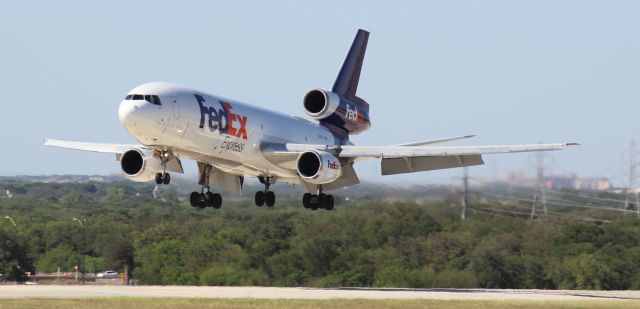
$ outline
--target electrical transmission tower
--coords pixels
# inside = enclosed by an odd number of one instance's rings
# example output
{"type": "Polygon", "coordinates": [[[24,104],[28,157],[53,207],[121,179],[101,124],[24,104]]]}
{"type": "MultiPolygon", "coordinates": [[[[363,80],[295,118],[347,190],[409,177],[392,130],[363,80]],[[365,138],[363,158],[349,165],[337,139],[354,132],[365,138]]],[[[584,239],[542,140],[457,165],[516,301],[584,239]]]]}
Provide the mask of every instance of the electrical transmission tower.
{"type": "Polygon", "coordinates": [[[635,208],[640,216],[639,198],[636,183],[636,172],[637,164],[636,160],[637,154],[636,145],[635,141],[631,141],[629,151],[628,165],[628,169],[629,177],[627,191],[626,189],[625,209],[631,209],[632,202],[631,200],[632,198],[634,203],[635,208]]]}
{"type": "Polygon", "coordinates": [[[464,167],[463,170],[463,195],[461,201],[461,218],[462,220],[466,220],[466,214],[468,199],[468,167],[464,167]]]}
{"type": "Polygon", "coordinates": [[[547,213],[546,188],[545,177],[544,175],[545,171],[544,153],[539,151],[536,155],[536,185],[533,196],[531,213],[529,218],[534,219],[536,214],[536,207],[538,204],[542,204],[543,210],[546,215],[547,213]]]}

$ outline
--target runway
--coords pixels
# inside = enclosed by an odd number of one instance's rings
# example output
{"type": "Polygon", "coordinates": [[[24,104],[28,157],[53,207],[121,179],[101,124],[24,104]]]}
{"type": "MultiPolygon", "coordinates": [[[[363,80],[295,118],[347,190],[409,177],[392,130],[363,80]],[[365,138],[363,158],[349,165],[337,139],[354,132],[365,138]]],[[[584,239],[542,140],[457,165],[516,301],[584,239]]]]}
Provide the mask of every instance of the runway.
{"type": "Polygon", "coordinates": [[[117,297],[162,298],[242,298],[265,299],[311,299],[315,300],[338,299],[427,299],[450,300],[526,300],[535,301],[554,300],[640,300],[640,291],[589,291],[567,290],[503,290],[481,289],[386,289],[364,288],[290,288],[268,287],[207,287],[185,286],[120,286],[44,285],[0,285],[0,299],[51,298],[84,298],[117,297]]]}

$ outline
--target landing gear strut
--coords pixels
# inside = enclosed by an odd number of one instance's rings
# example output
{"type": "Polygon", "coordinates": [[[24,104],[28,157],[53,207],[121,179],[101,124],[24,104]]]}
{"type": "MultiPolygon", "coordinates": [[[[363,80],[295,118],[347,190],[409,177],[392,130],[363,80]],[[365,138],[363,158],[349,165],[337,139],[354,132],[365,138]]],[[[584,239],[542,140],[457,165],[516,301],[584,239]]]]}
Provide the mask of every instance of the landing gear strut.
{"type": "Polygon", "coordinates": [[[162,163],[162,172],[158,173],[156,173],[155,177],[155,181],[158,185],[162,184],[167,185],[170,183],[171,179],[170,174],[166,172],[167,164],[171,159],[172,157],[168,150],[165,150],[161,151],[156,151],[153,155],[157,155],[160,159],[162,163]]]}
{"type": "Polygon", "coordinates": [[[304,208],[310,209],[314,211],[318,209],[333,210],[335,202],[333,195],[329,195],[322,193],[323,187],[319,186],[317,195],[308,193],[303,194],[303,204],[304,208]]]}
{"type": "Polygon", "coordinates": [[[213,167],[209,164],[198,162],[199,176],[199,183],[202,187],[200,192],[195,191],[190,194],[190,203],[192,207],[196,207],[202,209],[207,207],[211,207],[215,209],[221,208],[222,202],[222,198],[220,194],[216,193],[210,192],[210,188],[209,181],[211,172],[213,167]]]}
{"type": "Polygon", "coordinates": [[[270,190],[270,186],[274,180],[273,177],[258,177],[259,181],[265,185],[265,190],[256,192],[255,197],[255,203],[258,207],[262,207],[265,203],[269,207],[273,207],[275,203],[275,193],[270,190]]]}

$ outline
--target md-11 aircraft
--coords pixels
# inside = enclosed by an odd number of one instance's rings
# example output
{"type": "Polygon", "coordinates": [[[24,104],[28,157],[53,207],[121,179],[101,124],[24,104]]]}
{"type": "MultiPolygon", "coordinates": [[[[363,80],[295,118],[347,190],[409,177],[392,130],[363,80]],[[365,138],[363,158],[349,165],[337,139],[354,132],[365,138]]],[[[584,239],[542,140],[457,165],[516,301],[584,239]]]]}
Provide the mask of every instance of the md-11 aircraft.
{"type": "Polygon", "coordinates": [[[482,154],[559,150],[572,144],[568,143],[494,146],[432,146],[440,143],[473,137],[469,135],[391,146],[356,146],[350,140],[350,135],[362,133],[370,128],[369,104],[356,94],[369,35],[366,30],[359,29],[331,90],[313,89],[306,93],[302,101],[304,110],[311,120],[291,116],[236,101],[177,84],[156,82],[141,85],[131,90],[120,103],[118,113],[121,124],[141,144],[104,144],[46,139],[44,145],[80,150],[115,154],[124,175],[132,180],[142,182],[155,180],[156,184],[170,184],[170,172],[183,173],[181,157],[197,161],[199,190],[190,194],[190,202],[193,207],[221,207],[222,197],[210,188],[214,187],[241,192],[245,177],[256,177],[265,188],[255,194],[255,205],[273,207],[276,197],[269,187],[277,181],[303,185],[308,193],[303,194],[302,203],[305,208],[330,210],[334,208],[334,197],[323,192],[360,183],[353,166],[356,161],[380,158],[382,175],[406,173],[479,165],[483,164],[482,154]]]}

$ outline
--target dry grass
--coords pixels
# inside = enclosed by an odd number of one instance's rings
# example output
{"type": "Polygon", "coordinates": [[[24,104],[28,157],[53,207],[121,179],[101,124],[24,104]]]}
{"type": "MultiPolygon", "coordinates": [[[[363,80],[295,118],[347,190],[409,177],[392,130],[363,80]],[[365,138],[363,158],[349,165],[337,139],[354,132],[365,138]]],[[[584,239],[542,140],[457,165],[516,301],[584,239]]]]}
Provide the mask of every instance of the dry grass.
{"type": "Polygon", "coordinates": [[[158,309],[179,308],[183,309],[218,308],[262,308],[266,309],[309,308],[365,308],[369,309],[384,308],[423,308],[454,309],[471,308],[478,309],[513,308],[517,309],[526,308],[559,308],[563,309],[584,308],[617,308],[621,309],[632,308],[640,308],[640,301],[601,301],[597,300],[591,301],[467,301],[425,300],[272,300],[250,299],[222,299],[150,298],[146,299],[140,298],[94,298],[92,299],[10,299],[0,300],[0,309],[41,309],[45,308],[58,309],[103,309],[124,308],[147,309],[158,309]]]}

